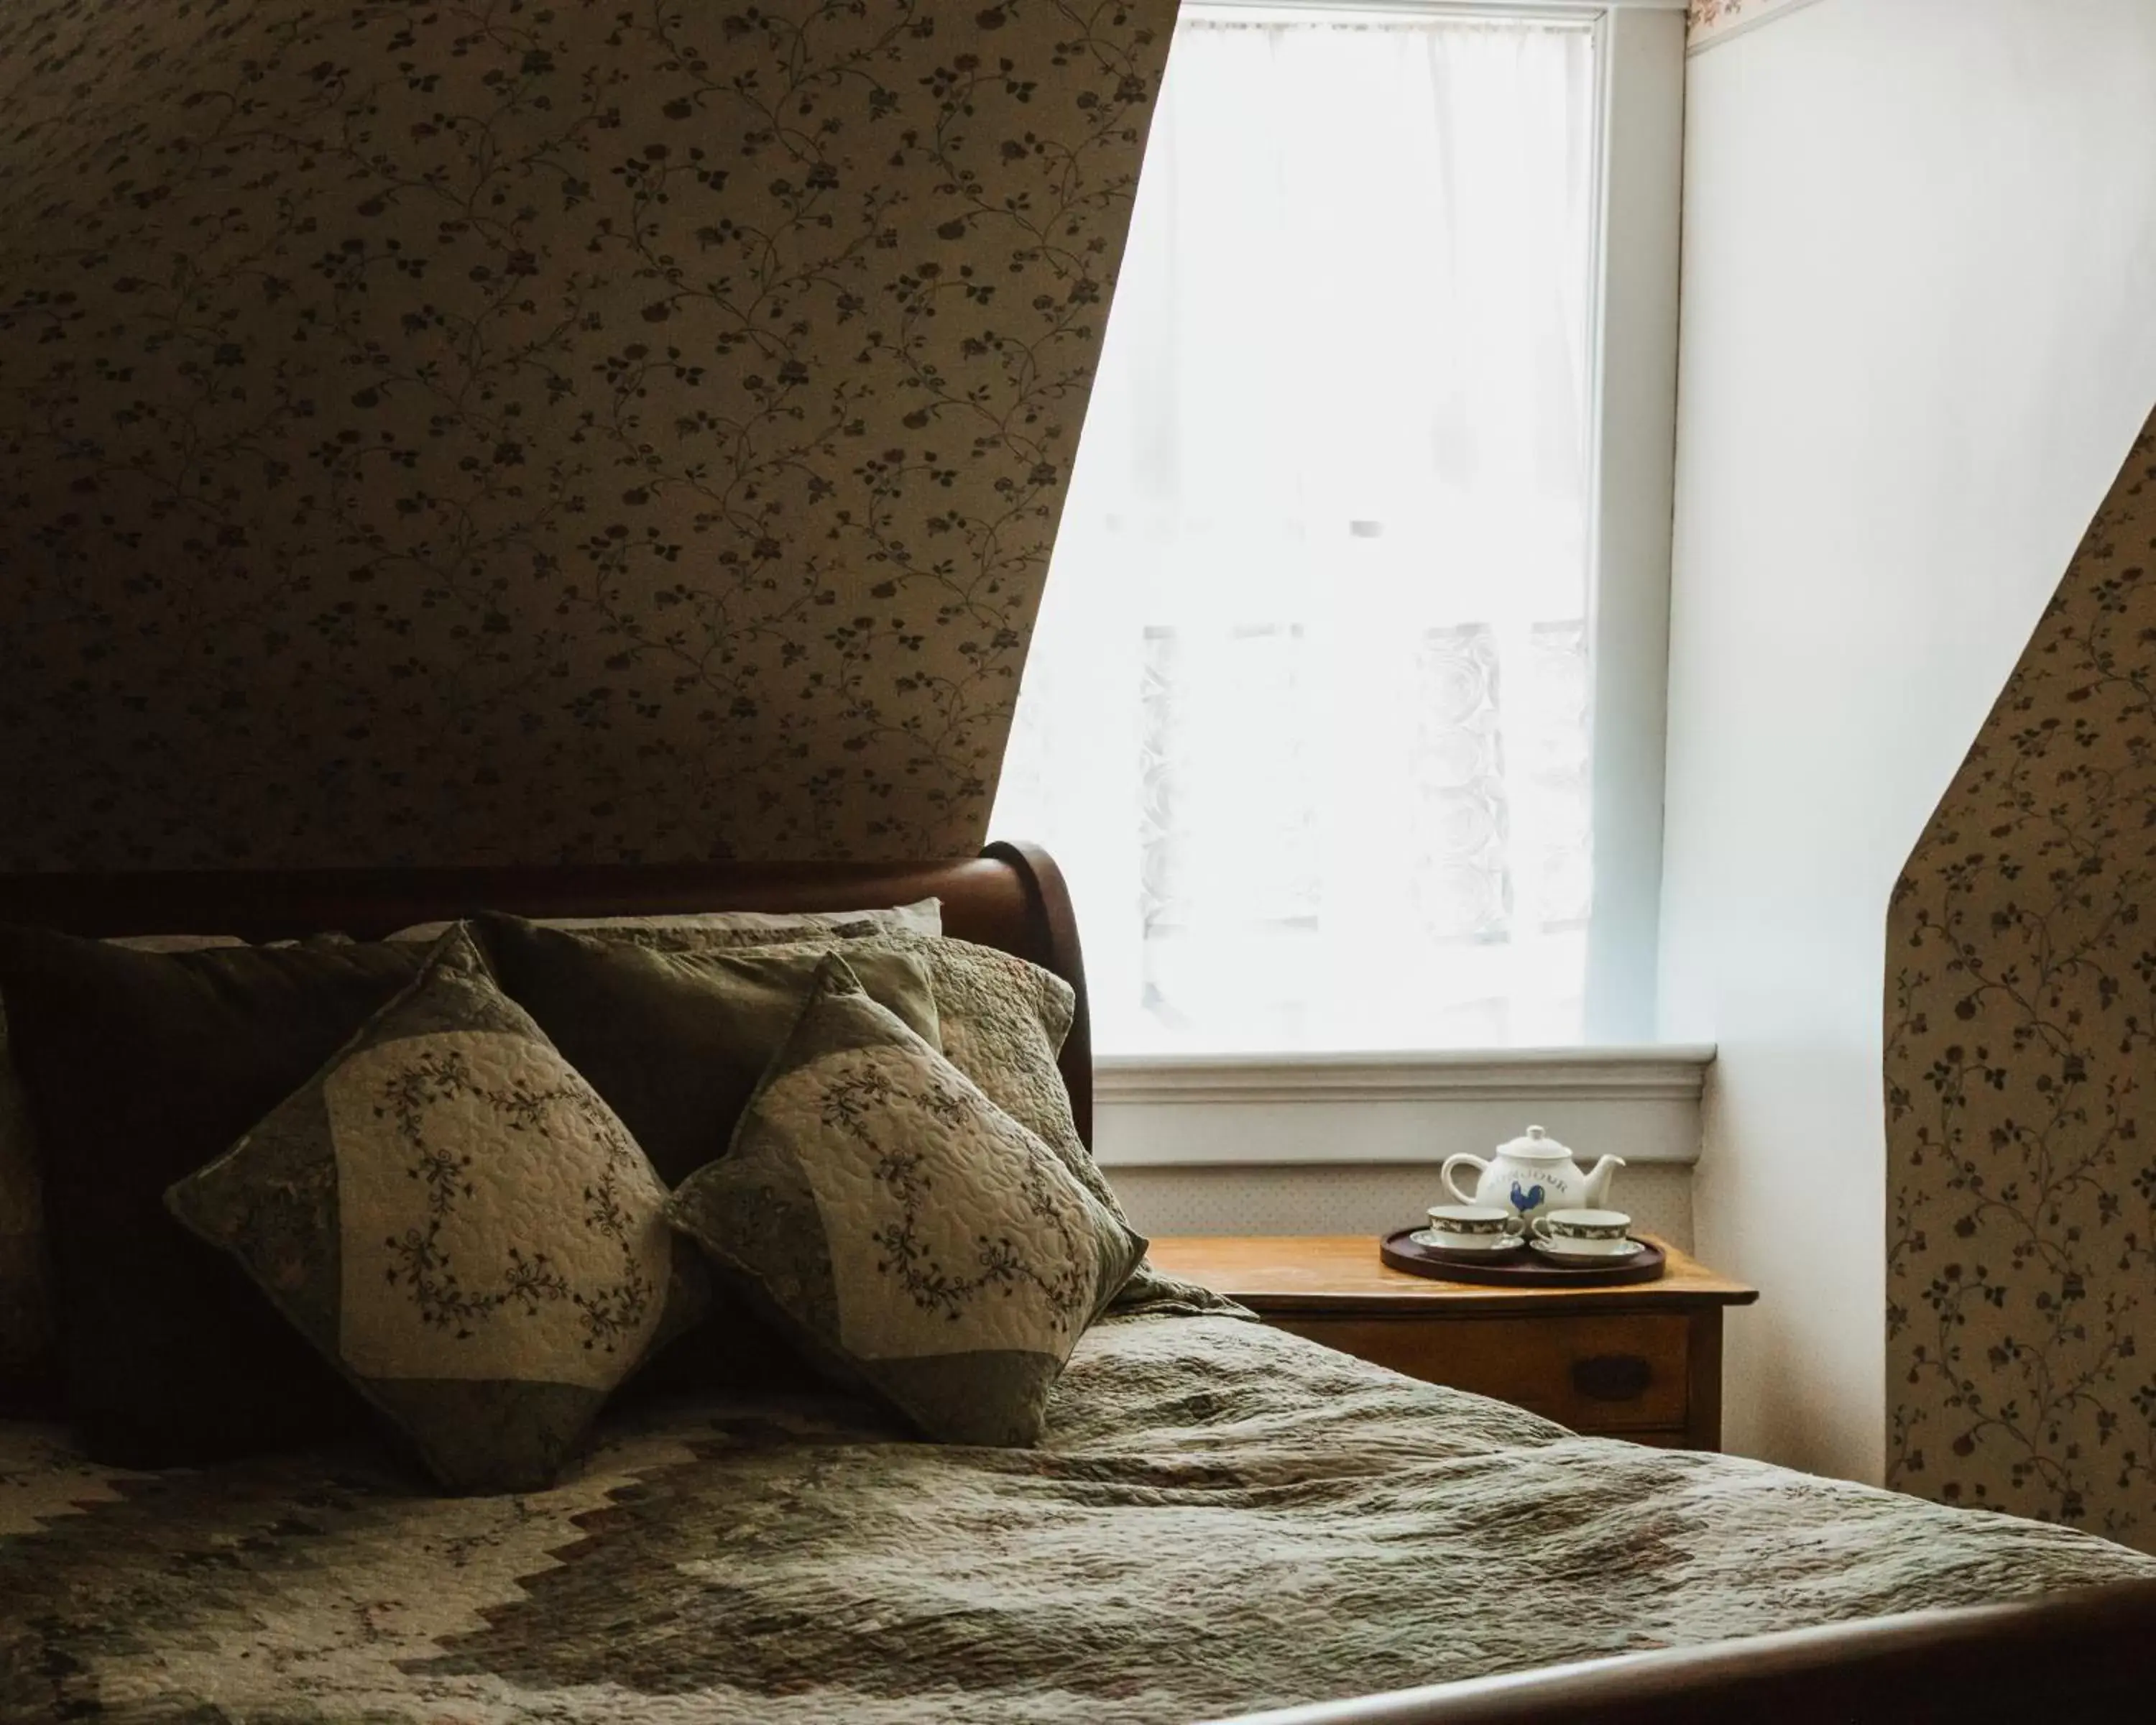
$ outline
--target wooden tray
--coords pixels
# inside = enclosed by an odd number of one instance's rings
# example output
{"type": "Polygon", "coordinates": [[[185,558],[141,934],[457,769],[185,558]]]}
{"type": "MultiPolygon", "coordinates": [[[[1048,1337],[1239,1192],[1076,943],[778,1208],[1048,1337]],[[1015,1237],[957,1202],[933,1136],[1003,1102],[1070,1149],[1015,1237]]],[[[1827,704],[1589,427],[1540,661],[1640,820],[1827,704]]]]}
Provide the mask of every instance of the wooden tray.
{"type": "Polygon", "coordinates": [[[1381,1260],[1393,1269],[1434,1279],[1482,1285],[1554,1288],[1630,1286],[1653,1281],[1663,1276],[1667,1259],[1662,1249],[1649,1241],[1637,1241],[1644,1249],[1641,1255],[1611,1267],[1573,1267],[1553,1264],[1523,1248],[1517,1256],[1509,1255],[1496,1261],[1485,1261],[1420,1245],[1410,1238],[1420,1228],[1409,1228],[1388,1235],[1380,1243],[1381,1260]]]}

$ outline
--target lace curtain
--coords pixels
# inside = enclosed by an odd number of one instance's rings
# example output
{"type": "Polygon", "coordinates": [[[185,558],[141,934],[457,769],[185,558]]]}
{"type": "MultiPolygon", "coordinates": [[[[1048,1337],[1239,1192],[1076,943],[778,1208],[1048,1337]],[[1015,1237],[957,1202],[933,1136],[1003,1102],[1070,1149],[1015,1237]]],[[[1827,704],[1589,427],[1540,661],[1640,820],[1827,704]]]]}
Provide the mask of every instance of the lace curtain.
{"type": "Polygon", "coordinates": [[[1561,1043],[1578,1040],[1590,884],[1588,780],[1588,415],[1592,233],[1593,36],[1577,25],[1378,15],[1358,23],[1185,8],[1153,123],[1122,278],[1024,679],[992,830],[1045,841],[1065,866],[1078,901],[1102,1051],[1260,1051],[1561,1043]]]}

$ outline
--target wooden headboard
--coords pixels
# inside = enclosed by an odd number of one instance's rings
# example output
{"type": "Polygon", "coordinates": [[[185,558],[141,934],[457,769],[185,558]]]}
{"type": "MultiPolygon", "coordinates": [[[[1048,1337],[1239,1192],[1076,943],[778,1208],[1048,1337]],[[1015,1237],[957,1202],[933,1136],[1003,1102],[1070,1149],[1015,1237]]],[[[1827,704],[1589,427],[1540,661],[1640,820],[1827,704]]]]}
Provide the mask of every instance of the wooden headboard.
{"type": "Polygon", "coordinates": [[[1060,869],[1042,849],[1024,844],[995,843],[977,858],[923,863],[713,863],[370,870],[248,870],[0,875],[0,920],[94,937],[166,932],[228,933],[256,942],[337,930],[362,939],[378,938],[410,924],[465,916],[486,907],[535,917],[644,915],[711,910],[809,911],[886,907],[934,896],[942,900],[945,932],[1018,955],[1060,975],[1076,991],[1076,1014],[1060,1059],[1079,1134],[1090,1146],[1092,1134],[1092,1063],[1086,989],[1075,916],[1060,869]]]}

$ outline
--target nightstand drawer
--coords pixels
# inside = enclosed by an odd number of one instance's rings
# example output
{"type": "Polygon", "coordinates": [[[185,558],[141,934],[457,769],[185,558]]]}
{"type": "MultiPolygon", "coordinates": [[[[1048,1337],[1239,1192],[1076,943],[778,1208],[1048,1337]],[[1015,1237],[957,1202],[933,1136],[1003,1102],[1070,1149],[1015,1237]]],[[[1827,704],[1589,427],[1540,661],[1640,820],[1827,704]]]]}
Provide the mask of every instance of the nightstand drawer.
{"type": "Polygon", "coordinates": [[[1688,1320],[1677,1314],[1568,1314],[1563,1317],[1337,1317],[1275,1312],[1267,1322],[1417,1378],[1471,1391],[1520,1405],[1584,1433],[1620,1433],[1684,1427],[1687,1414],[1688,1320]]]}
{"type": "Polygon", "coordinates": [[[1719,1448],[1724,1308],[1753,1302],[1757,1291],[1717,1275],[1665,1241],[1666,1273],[1653,1282],[1578,1288],[1465,1283],[1406,1273],[1383,1262],[1374,1238],[1348,1235],[1186,1236],[1154,1240],[1150,1257],[1158,1269],[1210,1286],[1248,1306],[1268,1323],[1422,1379],[1488,1395],[1537,1412],[1580,1432],[1707,1450],[1719,1448]]]}

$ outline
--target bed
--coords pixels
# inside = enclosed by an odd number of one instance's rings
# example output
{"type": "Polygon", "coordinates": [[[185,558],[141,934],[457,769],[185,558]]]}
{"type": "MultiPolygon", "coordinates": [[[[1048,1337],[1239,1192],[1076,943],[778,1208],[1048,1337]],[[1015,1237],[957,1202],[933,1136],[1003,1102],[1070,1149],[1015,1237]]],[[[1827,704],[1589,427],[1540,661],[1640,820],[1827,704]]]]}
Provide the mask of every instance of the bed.
{"type": "MultiPolygon", "coordinates": [[[[0,1423],[0,1719],[483,1721],[1187,1722],[1235,1717],[1287,1725],[1779,1718],[2005,1720],[2118,1707],[2145,1717],[2156,1680],[2156,1560],[2071,1530],[1943,1507],[1738,1460],[1582,1438],[1515,1408],[1409,1380],[1230,1315],[1113,1315],[1088,1332],[1054,1395],[1047,1440],[1032,1450],[921,1444],[864,1402],[814,1390],[634,1400],[609,1417],[592,1455],[550,1491],[443,1498],[362,1444],[187,1470],[134,1471],[90,1462],[55,1425],[0,1423]]],[[[1080,991],[1062,1065],[1081,1133],[1091,1136],[1091,1061],[1075,922],[1053,863],[1036,850],[999,845],[976,860],[915,867],[693,867],[44,877],[0,880],[0,916],[90,934],[210,927],[261,940],[336,927],[362,937],[490,905],[537,915],[865,906],[941,896],[947,931],[1041,963],[1080,991]]]]}

